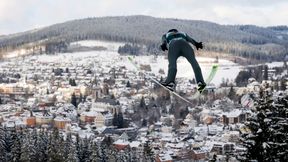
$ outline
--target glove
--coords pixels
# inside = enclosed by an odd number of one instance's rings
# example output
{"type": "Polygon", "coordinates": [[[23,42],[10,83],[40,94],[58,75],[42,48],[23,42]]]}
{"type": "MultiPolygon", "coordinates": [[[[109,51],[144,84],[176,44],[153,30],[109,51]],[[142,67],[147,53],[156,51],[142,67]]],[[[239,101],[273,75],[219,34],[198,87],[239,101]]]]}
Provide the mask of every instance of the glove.
{"type": "Polygon", "coordinates": [[[166,44],[164,43],[162,43],[160,47],[162,51],[168,50],[166,44]]]}
{"type": "Polygon", "coordinates": [[[203,49],[203,46],[202,42],[197,42],[195,45],[197,50],[200,48],[201,49],[203,49]]]}

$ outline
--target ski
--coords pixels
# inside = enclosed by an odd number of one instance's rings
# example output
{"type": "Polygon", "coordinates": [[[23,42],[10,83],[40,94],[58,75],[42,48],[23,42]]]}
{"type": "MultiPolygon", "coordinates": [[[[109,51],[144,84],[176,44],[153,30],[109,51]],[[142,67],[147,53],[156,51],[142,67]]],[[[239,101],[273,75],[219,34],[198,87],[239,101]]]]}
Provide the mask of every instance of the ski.
{"type": "MultiPolygon", "coordinates": [[[[168,88],[164,86],[159,82],[155,79],[148,75],[147,75],[144,73],[145,76],[152,81],[163,88],[179,98],[180,99],[186,102],[187,102],[187,103],[192,105],[192,102],[191,102],[185,98],[181,96],[177,93],[168,89],[168,88]]],[[[141,71],[140,67],[136,64],[134,63],[133,59],[129,56],[128,55],[128,59],[132,64],[138,71],[141,71]]]]}

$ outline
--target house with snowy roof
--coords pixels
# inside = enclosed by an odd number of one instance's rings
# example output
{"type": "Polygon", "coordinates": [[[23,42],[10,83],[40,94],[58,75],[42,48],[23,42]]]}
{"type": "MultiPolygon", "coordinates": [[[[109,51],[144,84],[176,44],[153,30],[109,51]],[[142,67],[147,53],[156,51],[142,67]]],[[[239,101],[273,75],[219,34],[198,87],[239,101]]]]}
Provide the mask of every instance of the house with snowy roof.
{"type": "Polygon", "coordinates": [[[113,143],[114,147],[118,150],[122,150],[128,147],[129,147],[130,142],[128,140],[129,138],[126,132],[125,132],[117,139],[119,140],[117,140],[113,143]]]}
{"type": "Polygon", "coordinates": [[[213,143],[213,147],[211,151],[211,152],[215,152],[218,155],[225,155],[226,153],[230,153],[234,150],[235,144],[236,143],[226,142],[215,142],[213,143]]]}
{"type": "Polygon", "coordinates": [[[94,122],[96,126],[96,127],[111,126],[112,124],[113,119],[113,115],[108,111],[103,111],[105,112],[98,112],[95,117],[94,122]]]}
{"type": "Polygon", "coordinates": [[[220,119],[223,123],[224,125],[233,124],[244,122],[245,122],[248,116],[248,112],[247,114],[245,111],[238,109],[234,109],[233,111],[227,112],[222,113],[221,119],[220,119]]]}
{"type": "Polygon", "coordinates": [[[207,150],[202,147],[193,147],[192,152],[192,159],[195,161],[204,161],[206,159],[206,155],[209,153],[208,150],[207,150]]]}
{"type": "Polygon", "coordinates": [[[80,121],[86,123],[90,123],[94,122],[95,119],[98,114],[97,112],[93,111],[85,111],[81,113],[80,116],[80,121]]]}
{"type": "Polygon", "coordinates": [[[155,161],[158,162],[173,162],[173,154],[174,154],[171,150],[171,152],[166,151],[168,152],[163,152],[157,155],[155,161]]]}
{"type": "Polygon", "coordinates": [[[189,161],[197,161],[201,162],[205,160],[208,153],[207,150],[203,149],[200,147],[196,147],[192,149],[182,148],[177,151],[176,151],[172,149],[163,150],[158,154],[156,156],[155,161],[158,162],[164,162],[189,161]]]}
{"type": "Polygon", "coordinates": [[[235,143],[239,142],[240,138],[240,134],[239,131],[228,131],[230,132],[225,132],[222,136],[223,141],[230,142],[235,142],[235,143]]]}
{"type": "Polygon", "coordinates": [[[143,155],[144,149],[144,144],[142,142],[138,141],[131,141],[133,142],[129,143],[129,147],[130,147],[132,152],[137,156],[139,156],[136,158],[141,158],[141,155],[143,155]]]}

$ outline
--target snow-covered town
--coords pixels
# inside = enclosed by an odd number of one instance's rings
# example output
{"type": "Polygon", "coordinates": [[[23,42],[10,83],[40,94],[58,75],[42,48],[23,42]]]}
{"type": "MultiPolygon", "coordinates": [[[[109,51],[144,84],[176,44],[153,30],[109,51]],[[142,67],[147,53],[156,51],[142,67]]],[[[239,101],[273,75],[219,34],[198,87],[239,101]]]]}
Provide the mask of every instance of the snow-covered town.
{"type": "MultiPolygon", "coordinates": [[[[286,95],[286,81],[283,90],[276,91],[273,79],[287,75],[287,67],[278,77],[273,70],[268,70],[269,79],[259,83],[253,78],[248,78],[246,86],[236,87],[234,80],[242,67],[231,62],[224,60],[217,61],[220,65],[219,74],[214,82],[208,86],[204,94],[195,100],[188,97],[196,93],[196,86],[193,82],[192,69],[188,69],[191,78],[178,76],[176,92],[191,101],[192,105],[185,102],[153,83],[149,78],[150,77],[160,80],[166,76],[167,64],[164,56],[135,56],[135,63],[141,67],[140,71],[131,65],[126,56],[118,54],[117,49],[122,44],[90,41],[82,41],[74,44],[79,46],[104,46],[107,50],[75,53],[68,53],[49,55],[43,55],[23,56],[15,58],[10,58],[0,63],[0,121],[3,129],[19,131],[38,131],[51,132],[57,130],[64,137],[70,136],[89,140],[99,144],[100,149],[101,143],[109,141],[109,149],[116,151],[105,154],[99,151],[94,154],[91,150],[90,155],[103,160],[104,156],[110,161],[120,158],[124,161],[155,161],[159,162],[182,161],[207,161],[213,159],[220,161],[237,161],[233,154],[246,151],[241,142],[241,134],[251,131],[244,124],[253,113],[251,110],[255,107],[254,102],[259,95],[270,94],[277,96],[286,95]],[[235,73],[223,75],[227,69],[234,68],[235,73]]],[[[200,65],[210,67],[212,63],[215,63],[214,58],[203,58],[204,62],[200,61],[200,65]]],[[[94,146],[87,145],[90,149],[94,146]]]]}

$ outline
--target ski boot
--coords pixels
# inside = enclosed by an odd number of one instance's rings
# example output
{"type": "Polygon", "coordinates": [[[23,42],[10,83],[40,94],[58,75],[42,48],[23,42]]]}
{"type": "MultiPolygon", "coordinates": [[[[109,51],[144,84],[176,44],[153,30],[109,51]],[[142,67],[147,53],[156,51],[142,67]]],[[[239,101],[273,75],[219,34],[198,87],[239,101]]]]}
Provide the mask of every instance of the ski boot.
{"type": "Polygon", "coordinates": [[[175,91],[176,84],[174,84],[176,83],[172,81],[167,84],[166,82],[161,82],[161,86],[162,85],[168,89],[173,92],[174,91],[175,91]]]}
{"type": "Polygon", "coordinates": [[[202,93],[206,86],[206,83],[198,82],[198,86],[197,90],[198,90],[200,94],[202,93]]]}

